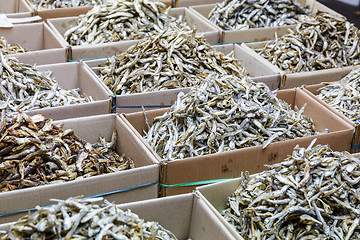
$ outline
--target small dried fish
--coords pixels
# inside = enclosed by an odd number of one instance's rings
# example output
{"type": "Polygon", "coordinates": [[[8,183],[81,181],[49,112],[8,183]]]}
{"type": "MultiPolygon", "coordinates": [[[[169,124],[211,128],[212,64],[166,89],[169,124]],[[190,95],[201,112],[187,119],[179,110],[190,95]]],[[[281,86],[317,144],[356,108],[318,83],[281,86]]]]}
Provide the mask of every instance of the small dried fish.
{"type": "Polygon", "coordinates": [[[191,157],[259,145],[265,148],[272,142],[279,141],[317,134],[315,127],[311,119],[303,115],[303,108],[299,111],[293,111],[287,103],[277,98],[264,83],[256,83],[246,77],[240,78],[230,75],[221,75],[211,74],[198,86],[194,87],[187,95],[180,94],[169,112],[155,118],[153,124],[146,134],[145,139],[161,158],[166,161],[191,157]]]}
{"type": "Polygon", "coordinates": [[[74,89],[66,90],[60,87],[54,78],[51,78],[51,72],[41,72],[34,66],[28,64],[20,63],[15,57],[5,57],[1,52],[0,69],[0,110],[5,109],[9,111],[14,111],[18,110],[25,111],[49,107],[54,107],[88,102],[93,101],[91,97],[82,96],[79,89],[74,89]]]}
{"type": "Polygon", "coordinates": [[[7,233],[3,234],[0,233],[0,240],[25,239],[89,239],[93,240],[110,239],[147,239],[152,240],[161,239],[165,240],[176,239],[175,235],[168,230],[162,227],[159,223],[142,219],[130,210],[125,211],[120,209],[115,205],[105,200],[103,204],[95,204],[103,198],[90,199],[70,198],[65,200],[51,199],[58,203],[44,208],[37,207],[36,211],[31,214],[20,219],[13,225],[7,233]]]}
{"type": "Polygon", "coordinates": [[[327,85],[317,90],[320,93],[316,96],[329,105],[342,113],[351,120],[355,122],[360,120],[360,91],[359,93],[360,85],[360,69],[354,70],[338,82],[330,83],[326,83],[327,85]]]}
{"type": "Polygon", "coordinates": [[[225,30],[239,30],[253,28],[274,27],[288,25],[292,25],[298,23],[299,16],[304,15],[313,15],[308,5],[302,5],[293,0],[262,0],[258,1],[254,0],[226,0],[217,4],[208,15],[209,20],[220,27],[225,30]]]}
{"type": "Polygon", "coordinates": [[[351,23],[346,20],[346,18],[335,16],[325,13],[320,13],[313,17],[304,17],[294,30],[289,30],[289,33],[270,42],[263,48],[256,50],[259,54],[284,71],[288,73],[302,72],[348,66],[360,64],[359,56],[360,52],[360,34],[358,29],[351,23]]]}
{"type": "Polygon", "coordinates": [[[65,39],[72,45],[96,44],[110,42],[116,42],[122,40],[128,40],[143,39],[155,33],[159,32],[166,27],[169,22],[173,22],[180,26],[186,26],[185,22],[177,19],[168,15],[165,9],[166,5],[160,2],[156,2],[149,0],[118,0],[106,2],[101,5],[94,6],[94,8],[85,15],[79,16],[77,25],[66,31],[64,35],[65,39]]]}
{"type": "Polygon", "coordinates": [[[88,6],[101,4],[105,2],[107,0],[30,0],[31,3],[34,4],[36,9],[38,10],[49,9],[64,8],[73,7],[88,6]]]}
{"type": "Polygon", "coordinates": [[[360,179],[360,160],[349,153],[332,151],[329,146],[319,145],[313,147],[314,141],[306,148],[296,147],[292,155],[280,163],[268,166],[268,170],[250,176],[246,173],[242,173],[241,183],[231,197],[228,198],[228,208],[220,212],[223,216],[246,240],[251,239],[325,239],[344,240],[360,239],[360,227],[359,223],[360,207],[359,185],[360,179]]]}
{"type": "Polygon", "coordinates": [[[184,87],[190,87],[199,84],[209,73],[216,72],[222,74],[233,74],[239,76],[243,76],[249,73],[242,67],[237,64],[238,60],[228,56],[225,56],[211,47],[202,36],[197,36],[195,30],[190,29],[186,30],[183,29],[179,30],[176,26],[170,25],[164,31],[147,39],[124,52],[111,58],[106,65],[92,68],[97,71],[100,78],[115,94],[122,95],[134,93],[149,92],[184,87]]]}
{"type": "Polygon", "coordinates": [[[6,39],[2,36],[1,38],[0,36],[0,49],[4,55],[8,54],[23,53],[28,51],[28,49],[22,47],[18,44],[9,44],[6,39]]]}
{"type": "Polygon", "coordinates": [[[107,142],[103,137],[100,137],[100,143],[91,144],[77,136],[71,129],[63,130],[60,125],[57,126],[52,123],[52,119],[46,118],[42,115],[29,116],[21,112],[17,112],[7,113],[3,110],[0,116],[1,121],[0,130],[0,192],[8,191],[52,183],[69,181],[107,173],[110,173],[133,168],[134,164],[132,160],[124,156],[119,156],[115,151],[117,135],[115,131],[112,137],[111,142],[107,142]]]}

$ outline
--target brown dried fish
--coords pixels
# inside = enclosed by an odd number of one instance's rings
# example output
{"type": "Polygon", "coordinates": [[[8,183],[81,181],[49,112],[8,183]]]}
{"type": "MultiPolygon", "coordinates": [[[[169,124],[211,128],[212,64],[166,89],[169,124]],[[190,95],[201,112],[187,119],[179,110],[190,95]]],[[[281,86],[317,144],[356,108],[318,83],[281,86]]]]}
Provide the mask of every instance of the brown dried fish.
{"type": "Polygon", "coordinates": [[[50,76],[52,72],[41,72],[34,66],[28,64],[20,63],[15,57],[5,57],[1,52],[0,61],[0,110],[5,109],[5,110],[14,111],[18,110],[25,111],[49,107],[55,107],[88,102],[93,101],[91,97],[83,96],[80,91],[80,89],[74,89],[66,90],[60,87],[56,80],[50,76]]]}
{"type": "Polygon", "coordinates": [[[162,227],[159,223],[142,219],[136,214],[129,210],[125,211],[120,209],[115,205],[105,200],[103,204],[95,204],[103,198],[90,198],[86,199],[72,198],[64,200],[51,199],[58,203],[48,207],[39,208],[38,206],[36,211],[31,214],[20,219],[11,226],[10,230],[2,234],[0,230],[0,240],[25,239],[90,239],[94,240],[109,239],[139,239],[158,240],[162,239],[167,240],[176,240],[175,235],[168,230],[162,227]]]}
{"type": "Polygon", "coordinates": [[[52,119],[46,118],[42,115],[29,116],[21,112],[17,112],[7,113],[3,110],[1,114],[0,133],[0,192],[8,191],[57,182],[64,182],[82,178],[134,168],[133,161],[125,156],[120,156],[115,152],[116,138],[116,131],[112,137],[111,142],[107,143],[102,137],[100,142],[93,145],[77,136],[71,129],[63,130],[60,125],[53,125],[52,119]]]}
{"type": "Polygon", "coordinates": [[[256,50],[259,54],[284,71],[288,73],[303,72],[340,67],[355,65],[360,64],[359,56],[360,52],[360,32],[352,23],[348,22],[345,18],[324,13],[320,13],[313,17],[305,17],[300,21],[295,30],[289,30],[288,34],[267,43],[265,47],[256,50]]]}
{"type": "Polygon", "coordinates": [[[296,147],[292,155],[280,163],[268,166],[268,170],[248,176],[245,172],[241,175],[241,183],[228,201],[229,208],[221,212],[224,218],[233,225],[240,235],[246,239],[331,239],[338,240],[342,239],[351,240],[360,239],[360,228],[359,224],[360,206],[359,185],[360,179],[360,160],[349,153],[332,151],[329,146],[319,145],[312,147],[315,141],[307,148],[296,147]]]}
{"type": "Polygon", "coordinates": [[[4,55],[8,54],[23,53],[28,51],[28,49],[22,47],[18,44],[9,44],[7,40],[2,36],[1,38],[0,36],[0,49],[4,55]]]}
{"type": "Polygon", "coordinates": [[[180,94],[169,112],[155,118],[153,124],[146,134],[145,139],[160,157],[165,161],[192,157],[260,145],[266,148],[271,142],[287,140],[316,134],[315,127],[311,119],[302,114],[304,107],[299,111],[295,111],[285,102],[277,98],[264,83],[256,83],[246,77],[240,78],[230,75],[222,75],[210,74],[199,86],[195,86],[186,95],[180,94]]]}
{"type": "Polygon", "coordinates": [[[109,88],[114,94],[121,95],[136,93],[149,92],[197,85],[210,73],[215,72],[221,74],[233,74],[239,76],[243,76],[249,73],[242,67],[237,64],[238,60],[214,50],[206,41],[202,36],[197,36],[195,30],[189,29],[179,29],[171,23],[168,28],[162,32],[147,39],[130,48],[126,51],[109,59],[106,65],[92,68],[97,71],[100,78],[109,88]]]}

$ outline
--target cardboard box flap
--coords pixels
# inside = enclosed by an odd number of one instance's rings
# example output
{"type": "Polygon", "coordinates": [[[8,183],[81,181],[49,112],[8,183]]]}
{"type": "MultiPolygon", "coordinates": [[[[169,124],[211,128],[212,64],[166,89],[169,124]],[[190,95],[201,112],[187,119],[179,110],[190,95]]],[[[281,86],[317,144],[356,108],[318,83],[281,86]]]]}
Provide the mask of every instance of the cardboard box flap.
{"type": "Polygon", "coordinates": [[[33,51],[22,53],[8,55],[11,56],[16,57],[20,62],[33,65],[53,64],[58,63],[62,63],[66,62],[66,49],[64,48],[57,48],[53,49],[50,49],[34,51],[33,51]]]}

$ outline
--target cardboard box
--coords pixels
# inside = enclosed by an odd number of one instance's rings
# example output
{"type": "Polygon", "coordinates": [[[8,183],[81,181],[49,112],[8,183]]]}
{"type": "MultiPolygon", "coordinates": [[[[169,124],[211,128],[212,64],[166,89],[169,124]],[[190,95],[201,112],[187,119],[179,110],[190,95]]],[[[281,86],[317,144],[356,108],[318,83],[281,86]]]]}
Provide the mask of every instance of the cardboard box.
{"type": "Polygon", "coordinates": [[[94,102],[83,103],[57,107],[51,107],[27,111],[28,114],[44,114],[45,116],[56,120],[68,118],[72,118],[95,115],[105,114],[109,113],[110,100],[106,91],[93,76],[94,75],[83,66],[83,63],[60,63],[56,64],[53,64],[38,66],[38,69],[42,71],[52,71],[53,73],[51,76],[55,78],[59,85],[65,89],[81,88],[81,92],[93,97],[94,102]]]}
{"type": "Polygon", "coordinates": [[[27,0],[0,0],[0,12],[5,13],[19,13],[28,12],[32,12],[32,10],[28,5],[26,1],[27,0]]]}
{"type": "MultiPolygon", "coordinates": [[[[315,124],[316,130],[322,132],[327,128],[329,133],[309,137],[305,137],[284,141],[271,143],[266,149],[262,149],[262,145],[219,153],[171,161],[167,163],[162,162],[160,157],[150,146],[142,136],[144,135],[143,131],[148,131],[148,129],[143,112],[120,115],[123,119],[133,131],[135,137],[139,138],[149,149],[161,164],[161,173],[160,184],[172,185],[219,179],[239,177],[240,172],[246,170],[253,173],[264,169],[264,164],[270,164],[282,161],[287,155],[292,153],[293,149],[296,145],[307,146],[316,137],[318,144],[328,144],[335,150],[348,150],[349,152],[354,130],[353,126],[311,97],[301,89],[290,89],[288,90],[282,90],[277,93],[277,97],[292,105],[292,107],[297,106],[299,109],[306,103],[304,114],[312,118],[315,124]]],[[[192,191],[195,187],[179,187],[161,188],[161,195],[173,195],[192,191]]],[[[170,109],[160,109],[146,112],[147,116],[151,123],[155,117],[163,114],[170,109]]]]}
{"type": "MultiPolygon", "coordinates": [[[[159,167],[156,160],[145,146],[137,139],[132,137],[132,132],[121,120],[117,115],[101,115],[97,116],[62,120],[64,124],[63,129],[73,129],[76,135],[87,141],[93,143],[98,142],[99,136],[103,135],[107,140],[111,139],[112,132],[116,129],[118,136],[116,150],[119,154],[124,154],[132,159],[135,164],[135,168],[129,170],[113,173],[95,176],[88,178],[62,183],[57,183],[0,193],[0,215],[6,213],[28,209],[38,205],[42,206],[50,204],[49,198],[58,198],[62,199],[80,195],[89,196],[121,190],[127,190],[118,194],[117,202],[122,203],[153,198],[158,197],[158,189],[157,185],[159,174],[159,167]],[[138,188],[131,191],[130,188],[138,188]]],[[[16,215],[12,215],[0,218],[0,223],[9,222],[19,218],[19,216],[24,215],[27,212],[16,215]]],[[[110,201],[115,200],[112,194],[105,197],[110,201]]],[[[56,121],[55,124],[61,121],[56,121]]]]}
{"type": "MultiPolygon", "coordinates": [[[[178,17],[182,15],[187,24],[192,27],[196,26],[197,32],[199,34],[204,34],[204,38],[211,44],[215,44],[219,42],[220,35],[220,31],[210,26],[202,20],[202,18],[188,9],[184,8],[177,8],[175,9],[169,9],[169,15],[171,16],[178,17]]],[[[52,29],[55,33],[58,39],[62,44],[63,48],[69,45],[63,36],[65,32],[77,23],[77,17],[67,17],[65,18],[48,19],[47,22],[52,29]]],[[[94,49],[88,45],[83,46],[71,46],[72,52],[81,51],[86,52],[90,48],[94,49]]],[[[96,47],[102,48],[107,46],[110,47],[115,47],[119,45],[125,41],[121,41],[114,43],[110,43],[96,44],[96,47]]],[[[100,54],[95,57],[107,57],[104,55],[99,50],[98,52],[100,54]]],[[[93,58],[94,54],[88,55],[82,57],[84,58],[93,58]]],[[[140,40],[126,40],[126,42],[134,42],[134,44],[140,40]]],[[[133,44],[128,43],[130,47],[133,44]]]]}
{"type": "MultiPolygon", "coordinates": [[[[153,221],[157,222],[166,229],[172,232],[180,240],[192,239],[195,240],[205,239],[210,240],[222,240],[235,239],[227,229],[223,226],[221,222],[209,208],[204,201],[194,194],[184,194],[179,196],[154,199],[118,205],[118,207],[124,210],[130,209],[131,211],[147,221],[153,221]]],[[[0,225],[0,230],[8,230],[13,223],[9,223],[0,225]]],[[[117,195],[114,203],[117,203],[121,199],[121,195],[117,195]]]]}
{"type": "Polygon", "coordinates": [[[173,7],[187,7],[199,5],[209,4],[213,4],[223,2],[223,0],[190,0],[174,0],[173,3],[173,7]]]}
{"type": "Polygon", "coordinates": [[[241,46],[252,54],[256,59],[264,64],[270,64],[274,66],[276,70],[281,76],[280,89],[288,89],[296,87],[300,87],[305,84],[313,84],[321,82],[323,80],[315,78],[318,76],[325,76],[330,78],[324,81],[333,81],[334,77],[337,78],[336,75],[341,74],[344,76],[352,70],[360,67],[355,65],[341,68],[335,68],[319,70],[315,70],[310,72],[286,73],[266,59],[259,54],[254,51],[254,49],[258,49],[264,46],[267,42],[256,42],[252,43],[245,43],[241,44],[241,46]]]}
{"type": "MultiPolygon", "coordinates": [[[[203,20],[207,22],[210,25],[220,30],[222,35],[220,41],[224,43],[229,43],[252,42],[263,41],[275,39],[275,33],[278,36],[282,36],[286,34],[289,28],[293,29],[296,25],[281,26],[277,27],[257,28],[242,30],[223,30],[218,26],[208,20],[209,13],[217,4],[207,4],[195,6],[188,7],[199,15],[203,17],[203,20]]],[[[297,0],[299,3],[304,4],[309,6],[311,10],[315,13],[318,11],[327,12],[335,15],[342,16],[338,13],[332,10],[324,5],[317,2],[313,0],[297,0]]]]}
{"type": "Polygon", "coordinates": [[[18,44],[22,47],[28,49],[29,51],[24,53],[10,54],[10,56],[13,56],[19,59],[21,62],[34,65],[35,64],[39,65],[66,62],[66,49],[59,42],[51,29],[44,23],[33,23],[31,24],[17,24],[11,28],[0,28],[0,36],[2,36],[11,44],[18,44]]]}
{"type": "MultiPolygon", "coordinates": [[[[158,108],[168,107],[172,105],[175,101],[179,92],[188,92],[190,88],[180,88],[176,89],[145,93],[138,93],[126,95],[117,95],[113,97],[112,104],[114,112],[119,113],[128,113],[142,111],[142,106],[147,110],[158,108]]],[[[239,64],[244,66],[250,73],[251,78],[255,81],[259,82],[260,81],[265,83],[273,90],[279,88],[280,80],[280,75],[275,72],[274,66],[264,61],[266,63],[264,64],[259,63],[257,59],[253,57],[253,55],[239,45],[230,44],[216,45],[213,48],[227,55],[233,51],[234,53],[234,58],[239,59],[239,64]]],[[[99,59],[97,60],[90,60],[84,62],[100,83],[107,91],[109,96],[113,96],[113,92],[99,79],[96,71],[90,69],[106,63],[107,59],[99,59]]],[[[106,48],[105,52],[111,53],[112,49],[106,48]]],[[[120,53],[126,50],[125,46],[117,53],[120,53]]]]}

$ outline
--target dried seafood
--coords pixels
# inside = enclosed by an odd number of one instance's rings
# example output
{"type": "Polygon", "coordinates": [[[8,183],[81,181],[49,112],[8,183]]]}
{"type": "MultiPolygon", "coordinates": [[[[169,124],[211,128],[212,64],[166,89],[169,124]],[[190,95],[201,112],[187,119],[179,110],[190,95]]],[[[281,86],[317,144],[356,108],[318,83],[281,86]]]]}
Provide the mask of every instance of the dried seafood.
{"type": "Polygon", "coordinates": [[[342,113],[347,117],[353,121],[360,121],[360,91],[359,93],[360,85],[360,69],[354,70],[338,82],[330,83],[323,87],[318,90],[319,94],[316,96],[334,108],[342,113]]]}
{"type": "Polygon", "coordinates": [[[360,60],[359,56],[360,50],[360,35],[359,31],[352,23],[348,22],[345,18],[324,13],[320,13],[315,17],[311,17],[305,18],[297,25],[296,29],[292,30],[287,34],[270,42],[263,48],[256,50],[259,54],[284,71],[288,73],[302,72],[348,66],[360,64],[360,60]]]}
{"type": "Polygon", "coordinates": [[[256,83],[246,77],[240,79],[230,75],[213,75],[208,76],[200,86],[195,87],[186,95],[180,94],[170,111],[161,116],[156,117],[145,138],[150,145],[163,160],[173,160],[226,151],[263,144],[263,149],[272,142],[279,141],[317,134],[314,125],[310,118],[302,115],[304,108],[299,111],[293,111],[287,103],[277,98],[264,83],[256,83]]]}
{"type": "Polygon", "coordinates": [[[38,109],[48,107],[54,107],[88,102],[93,101],[91,97],[83,96],[80,93],[80,89],[74,89],[66,90],[60,87],[53,77],[51,79],[51,72],[41,72],[34,66],[28,64],[20,63],[16,58],[10,57],[5,57],[1,52],[0,71],[0,110],[4,109],[12,111],[20,110],[23,111],[38,109]]]}
{"type": "Polygon", "coordinates": [[[198,85],[209,73],[214,72],[221,74],[233,74],[239,76],[243,76],[248,73],[243,67],[238,65],[236,59],[226,56],[215,50],[201,37],[196,35],[195,31],[190,29],[177,31],[177,28],[169,26],[165,31],[146,40],[130,48],[125,52],[110,59],[106,65],[92,68],[99,72],[100,78],[115,94],[122,95],[134,93],[149,92],[198,85]]]}
{"type": "Polygon", "coordinates": [[[18,44],[9,44],[7,40],[3,37],[0,37],[0,50],[1,50],[3,54],[10,54],[23,53],[28,51],[28,49],[22,47],[18,44]]]}
{"type": "Polygon", "coordinates": [[[105,2],[107,0],[28,0],[33,4],[34,4],[37,10],[48,9],[64,8],[73,7],[88,6],[101,4],[105,2]]]}
{"type": "Polygon", "coordinates": [[[30,187],[52,183],[69,181],[107,173],[111,173],[135,167],[132,160],[124,156],[120,156],[115,152],[116,138],[115,132],[110,142],[106,142],[104,138],[100,137],[100,142],[93,145],[77,136],[71,129],[63,130],[60,125],[53,125],[52,119],[46,118],[42,115],[29,116],[21,112],[17,112],[7,113],[3,110],[1,114],[0,127],[0,192],[30,187]]]}
{"type": "Polygon", "coordinates": [[[0,240],[17,239],[90,239],[94,240],[107,239],[147,239],[151,240],[162,239],[166,240],[177,239],[170,231],[164,228],[158,222],[149,221],[139,218],[137,214],[131,212],[130,210],[124,211],[120,209],[115,205],[105,200],[103,205],[94,203],[103,199],[101,198],[91,198],[87,199],[71,198],[64,200],[52,199],[58,203],[48,207],[40,208],[39,206],[35,212],[18,220],[9,231],[0,231],[0,240]]]}
{"type": "Polygon", "coordinates": [[[166,5],[164,3],[148,0],[118,0],[106,2],[101,5],[97,5],[85,15],[79,16],[77,25],[66,31],[64,35],[65,39],[72,45],[96,44],[110,42],[116,42],[122,40],[127,40],[142,39],[162,30],[170,22],[174,22],[178,25],[185,26],[186,23],[168,15],[166,9],[165,11],[166,5]]]}
{"type": "Polygon", "coordinates": [[[273,27],[296,24],[300,15],[311,15],[312,13],[308,5],[302,5],[293,0],[259,0],[261,1],[253,0],[226,0],[220,3],[217,3],[208,16],[209,20],[220,27],[225,30],[239,30],[252,28],[273,27]]]}
{"type": "Polygon", "coordinates": [[[283,162],[268,166],[268,170],[249,176],[245,173],[242,174],[241,183],[228,201],[229,208],[221,212],[224,218],[235,227],[238,232],[246,239],[319,239],[350,240],[360,239],[360,203],[359,192],[360,160],[349,153],[332,151],[329,146],[319,145],[312,147],[314,142],[307,148],[296,147],[292,155],[283,162]]]}

